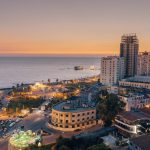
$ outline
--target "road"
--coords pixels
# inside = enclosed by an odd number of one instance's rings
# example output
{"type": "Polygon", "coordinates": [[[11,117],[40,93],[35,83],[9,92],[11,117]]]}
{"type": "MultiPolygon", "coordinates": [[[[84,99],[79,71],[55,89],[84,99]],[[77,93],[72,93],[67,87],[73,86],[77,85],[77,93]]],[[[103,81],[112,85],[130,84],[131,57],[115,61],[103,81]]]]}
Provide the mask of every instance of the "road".
{"type": "MultiPolygon", "coordinates": [[[[40,111],[36,112],[35,112],[31,114],[26,117],[21,121],[14,126],[9,132],[13,132],[16,129],[23,125],[25,129],[25,130],[29,130],[36,131],[40,129],[42,128],[40,127],[44,127],[47,121],[47,119],[44,115],[44,112],[40,111]]],[[[9,137],[4,138],[6,139],[1,139],[0,142],[0,150],[8,150],[8,143],[9,137]]]]}
{"type": "Polygon", "coordinates": [[[74,132],[61,132],[57,131],[55,134],[43,137],[43,144],[45,145],[55,143],[57,138],[61,135],[66,138],[72,138],[70,137],[75,136],[77,138],[83,138],[94,137],[92,138],[103,136],[104,134],[104,133],[108,132],[108,133],[114,130],[116,128],[110,127],[106,128],[102,128],[98,125],[95,126],[90,128],[85,129],[84,131],[74,132]]]}

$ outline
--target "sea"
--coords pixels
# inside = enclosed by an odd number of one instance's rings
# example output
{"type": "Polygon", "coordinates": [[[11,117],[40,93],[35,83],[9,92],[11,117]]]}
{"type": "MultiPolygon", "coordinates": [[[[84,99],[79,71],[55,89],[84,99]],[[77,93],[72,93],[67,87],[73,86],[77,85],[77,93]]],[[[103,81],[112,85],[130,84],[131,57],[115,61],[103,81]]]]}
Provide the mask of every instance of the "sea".
{"type": "Polygon", "coordinates": [[[76,79],[98,75],[100,74],[100,57],[0,57],[0,88],[8,88],[13,86],[19,83],[24,83],[28,84],[38,82],[46,82],[49,78],[53,83],[57,78],[60,80],[76,79]],[[82,70],[74,70],[74,66],[82,66],[85,68],[82,70]],[[94,70],[90,70],[90,66],[94,66],[95,68],[94,70]]]}

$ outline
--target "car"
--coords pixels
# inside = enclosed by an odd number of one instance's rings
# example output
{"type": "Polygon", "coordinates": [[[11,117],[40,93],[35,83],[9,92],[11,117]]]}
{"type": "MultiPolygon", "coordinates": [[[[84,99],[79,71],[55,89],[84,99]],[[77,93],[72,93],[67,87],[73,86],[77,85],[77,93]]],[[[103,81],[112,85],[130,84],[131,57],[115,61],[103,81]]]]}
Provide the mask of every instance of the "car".
{"type": "Polygon", "coordinates": [[[17,123],[22,120],[21,118],[17,118],[15,122],[17,123]]]}
{"type": "Polygon", "coordinates": [[[12,122],[9,126],[9,127],[13,127],[15,124],[15,122],[12,122]]]}

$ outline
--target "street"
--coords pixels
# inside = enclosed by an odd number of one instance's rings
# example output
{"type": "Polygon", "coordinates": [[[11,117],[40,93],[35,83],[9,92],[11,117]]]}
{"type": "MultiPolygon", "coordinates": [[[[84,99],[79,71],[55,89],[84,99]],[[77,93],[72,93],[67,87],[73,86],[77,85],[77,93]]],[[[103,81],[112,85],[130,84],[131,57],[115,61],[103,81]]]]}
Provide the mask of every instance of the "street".
{"type": "MultiPolygon", "coordinates": [[[[40,111],[36,111],[38,112],[35,112],[31,114],[30,114],[21,121],[18,123],[12,128],[10,128],[12,129],[8,132],[11,133],[17,129],[22,126],[24,126],[25,130],[29,130],[36,131],[41,129],[41,127],[44,127],[46,123],[47,118],[44,116],[44,112],[40,111]]],[[[8,150],[8,143],[9,137],[5,137],[5,138],[0,140],[0,150],[8,150]]]]}

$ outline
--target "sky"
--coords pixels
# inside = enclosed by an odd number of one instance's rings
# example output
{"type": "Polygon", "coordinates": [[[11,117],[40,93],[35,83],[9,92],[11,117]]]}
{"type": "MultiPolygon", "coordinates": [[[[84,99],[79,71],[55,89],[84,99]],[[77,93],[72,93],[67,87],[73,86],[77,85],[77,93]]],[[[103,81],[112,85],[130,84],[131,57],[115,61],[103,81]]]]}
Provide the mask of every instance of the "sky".
{"type": "Polygon", "coordinates": [[[150,8],[150,0],[0,0],[0,55],[35,54],[42,54],[46,55],[51,54],[98,54],[119,54],[119,47],[122,34],[136,33],[139,39],[140,45],[140,51],[150,50],[150,8]]]}

